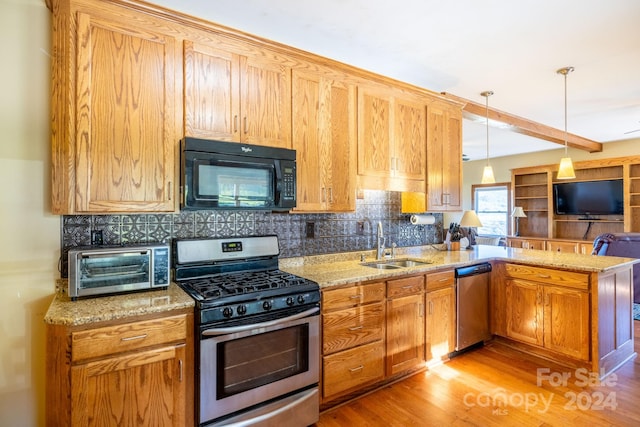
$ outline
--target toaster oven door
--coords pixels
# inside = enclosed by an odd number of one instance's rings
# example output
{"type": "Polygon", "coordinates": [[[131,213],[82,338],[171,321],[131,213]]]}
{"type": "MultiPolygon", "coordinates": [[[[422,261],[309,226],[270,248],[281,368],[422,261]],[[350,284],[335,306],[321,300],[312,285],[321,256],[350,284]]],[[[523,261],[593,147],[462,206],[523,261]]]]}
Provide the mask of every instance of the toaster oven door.
{"type": "Polygon", "coordinates": [[[152,258],[150,249],[142,249],[133,251],[119,252],[108,251],[104,252],[81,252],[74,254],[70,261],[69,270],[70,296],[74,297],[105,294],[150,288],[152,279],[152,258]]]}

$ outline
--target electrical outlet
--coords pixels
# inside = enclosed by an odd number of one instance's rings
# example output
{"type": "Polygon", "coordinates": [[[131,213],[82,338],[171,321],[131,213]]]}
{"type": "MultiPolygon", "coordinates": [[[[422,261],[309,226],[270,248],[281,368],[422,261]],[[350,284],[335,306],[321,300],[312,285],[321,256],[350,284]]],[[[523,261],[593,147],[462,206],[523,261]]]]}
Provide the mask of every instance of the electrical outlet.
{"type": "Polygon", "coordinates": [[[103,244],[103,231],[101,230],[92,230],[91,233],[91,245],[95,245],[94,246],[103,244]]]}
{"type": "Polygon", "coordinates": [[[306,237],[309,238],[314,238],[315,236],[315,223],[313,222],[307,222],[306,225],[306,237]]]}
{"type": "Polygon", "coordinates": [[[364,235],[364,222],[362,221],[358,221],[356,224],[356,234],[359,235],[364,235]]]}

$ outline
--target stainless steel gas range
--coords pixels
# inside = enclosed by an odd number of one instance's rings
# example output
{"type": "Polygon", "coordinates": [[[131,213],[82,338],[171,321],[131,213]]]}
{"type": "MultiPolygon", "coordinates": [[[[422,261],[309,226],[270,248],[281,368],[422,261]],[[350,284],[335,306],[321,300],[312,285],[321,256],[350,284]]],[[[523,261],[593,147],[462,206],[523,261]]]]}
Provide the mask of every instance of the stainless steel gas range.
{"type": "Polygon", "coordinates": [[[284,426],[299,427],[314,424],[319,418],[320,293],[318,283],[278,270],[278,241],[276,235],[215,239],[180,240],[174,241],[175,280],[196,302],[196,415],[201,426],[284,426]]]}

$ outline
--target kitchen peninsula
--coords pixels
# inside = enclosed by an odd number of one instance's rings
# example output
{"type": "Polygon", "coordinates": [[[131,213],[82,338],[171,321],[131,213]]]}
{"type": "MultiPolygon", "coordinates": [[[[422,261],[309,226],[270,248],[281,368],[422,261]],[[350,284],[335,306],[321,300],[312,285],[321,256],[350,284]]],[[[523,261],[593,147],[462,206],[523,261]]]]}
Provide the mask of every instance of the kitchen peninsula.
{"type": "MultiPolygon", "coordinates": [[[[491,331],[495,339],[520,350],[576,368],[586,368],[603,378],[634,357],[632,315],[632,266],[637,260],[628,258],[608,257],[479,245],[471,251],[440,251],[431,246],[396,249],[396,260],[408,259],[425,262],[416,266],[390,269],[367,266],[361,260],[362,253],[339,254],[280,259],[280,269],[319,282],[323,293],[323,408],[329,407],[423,368],[425,363],[440,363],[454,349],[455,305],[453,269],[487,260],[492,264],[490,300],[491,331]],[[401,318],[392,317],[394,304],[403,299],[390,294],[396,283],[410,291],[404,298],[415,305],[407,304],[401,318]],[[405,370],[394,370],[388,359],[405,357],[405,370]],[[399,323],[410,337],[391,336],[389,331],[399,323]],[[329,348],[325,342],[335,336],[337,344],[329,348]],[[403,348],[401,352],[390,351],[394,346],[403,348]],[[337,386],[332,379],[337,376],[341,379],[337,386]],[[414,327],[419,322],[426,323],[423,328],[414,327]]],[[[364,252],[366,264],[374,260],[375,252],[364,252]]]]}

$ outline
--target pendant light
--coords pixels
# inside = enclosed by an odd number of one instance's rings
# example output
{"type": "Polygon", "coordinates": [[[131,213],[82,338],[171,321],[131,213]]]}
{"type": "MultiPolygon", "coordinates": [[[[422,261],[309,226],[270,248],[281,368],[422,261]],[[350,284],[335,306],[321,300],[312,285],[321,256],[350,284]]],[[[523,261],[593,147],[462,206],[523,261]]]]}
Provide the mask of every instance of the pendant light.
{"type": "Polygon", "coordinates": [[[565,119],[564,123],[565,131],[565,156],[561,159],[557,175],[557,179],[572,179],[576,178],[571,158],[568,155],[568,143],[567,120],[567,76],[569,73],[574,71],[574,67],[569,67],[558,69],[556,73],[564,75],[564,115],[565,119]]]}
{"type": "Polygon", "coordinates": [[[494,176],[493,170],[489,162],[489,114],[488,101],[489,97],[495,93],[491,91],[486,91],[481,93],[481,96],[484,96],[486,99],[486,164],[484,168],[481,183],[484,184],[493,184],[496,182],[494,176]]]}

